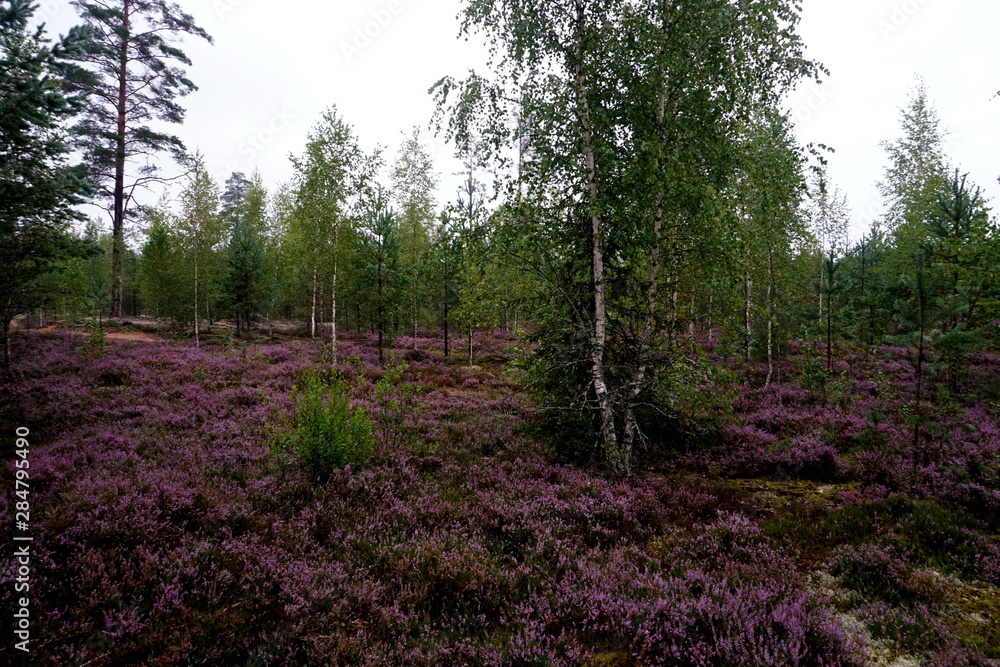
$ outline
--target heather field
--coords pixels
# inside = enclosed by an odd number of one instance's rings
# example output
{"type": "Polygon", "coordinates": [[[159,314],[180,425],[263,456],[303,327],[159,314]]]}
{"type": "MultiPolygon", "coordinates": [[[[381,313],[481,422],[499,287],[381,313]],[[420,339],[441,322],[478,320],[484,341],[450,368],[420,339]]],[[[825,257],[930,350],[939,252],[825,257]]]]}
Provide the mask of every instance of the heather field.
{"type": "MultiPolygon", "coordinates": [[[[380,366],[374,339],[357,335],[341,341],[336,374],[320,345],[290,338],[268,344],[114,339],[87,343],[79,333],[56,330],[15,335],[13,372],[2,376],[4,517],[14,515],[15,427],[30,429],[32,665],[335,665],[812,666],[865,665],[947,667],[1000,665],[1000,355],[979,354],[941,380],[914,457],[910,400],[915,375],[903,348],[841,354],[828,376],[816,350],[802,343],[780,362],[776,382],[765,388],[766,368],[744,366],[714,339],[689,342],[672,415],[644,450],[639,474],[618,482],[551,434],[520,366],[522,341],[498,333],[476,339],[476,367],[443,358],[438,339],[398,338],[387,362],[380,366]],[[336,403],[337,396],[370,446],[342,451],[343,468],[303,456],[303,414],[336,403]]],[[[0,572],[0,599],[13,610],[16,566],[6,559],[0,572]]],[[[8,642],[1,662],[18,665],[8,642]]]]}

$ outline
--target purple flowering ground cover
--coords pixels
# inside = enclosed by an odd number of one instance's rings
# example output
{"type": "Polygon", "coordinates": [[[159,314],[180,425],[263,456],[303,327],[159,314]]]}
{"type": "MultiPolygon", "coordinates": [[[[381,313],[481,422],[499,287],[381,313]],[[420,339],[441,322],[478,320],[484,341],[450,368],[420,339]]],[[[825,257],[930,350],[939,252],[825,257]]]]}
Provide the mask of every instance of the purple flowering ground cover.
{"type": "MultiPolygon", "coordinates": [[[[700,437],[651,454],[646,472],[628,481],[610,481],[596,468],[558,463],[535,427],[531,401],[503,362],[517,340],[493,335],[480,340],[481,368],[444,362],[435,339],[398,340],[400,384],[387,388],[372,339],[349,337],[338,349],[352,404],[371,416],[376,444],[365,464],[337,470],[320,484],[273,450],[276,439],[292,423],[293,389],[307,369],[324,365],[322,351],[307,340],[244,347],[113,341],[106,355],[85,354],[78,335],[47,332],[16,336],[16,373],[3,379],[0,415],[6,429],[31,428],[33,663],[63,665],[708,665],[1000,665],[1000,429],[1000,357],[982,355],[933,399],[934,418],[912,469],[906,394],[913,378],[901,349],[840,359],[836,374],[820,386],[809,379],[810,351],[803,347],[782,361],[778,383],[763,389],[762,369],[730,363],[711,341],[703,341],[697,363],[729,367],[731,380],[683,390],[687,429],[700,437]]],[[[7,561],[0,572],[0,600],[12,609],[14,570],[7,561]]],[[[5,476],[12,478],[13,446],[4,443],[5,476]]],[[[7,485],[0,503],[9,517],[15,500],[7,485]]],[[[6,643],[2,660],[17,664],[6,643]]]]}

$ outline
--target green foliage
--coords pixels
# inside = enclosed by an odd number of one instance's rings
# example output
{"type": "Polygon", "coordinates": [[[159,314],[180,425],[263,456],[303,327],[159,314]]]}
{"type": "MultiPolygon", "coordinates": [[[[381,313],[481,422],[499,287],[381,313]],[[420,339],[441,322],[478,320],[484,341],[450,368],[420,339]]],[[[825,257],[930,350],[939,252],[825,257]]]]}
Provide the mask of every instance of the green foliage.
{"type": "Polygon", "coordinates": [[[4,337],[4,363],[9,364],[9,324],[15,317],[45,303],[58,287],[58,282],[45,279],[65,268],[67,260],[92,256],[99,251],[93,244],[70,233],[70,223],[84,218],[76,208],[92,190],[83,165],[71,166],[67,159],[71,149],[61,127],[78,112],[85,96],[67,94],[76,71],[67,60],[81,55],[84,33],[76,28],[51,48],[47,46],[43,30],[29,32],[28,27],[37,6],[23,0],[14,0],[0,5],[0,316],[4,337]]]}
{"type": "MultiPolygon", "coordinates": [[[[498,58],[492,81],[474,74],[461,83],[445,78],[434,89],[441,111],[450,114],[449,132],[464,153],[476,146],[478,158],[506,159],[512,146],[519,148],[517,177],[507,181],[509,224],[519,238],[514,246],[520,271],[542,275],[548,302],[539,329],[552,344],[539,349],[557,388],[563,402],[550,406],[555,410],[588,410],[599,423],[600,446],[615,474],[629,474],[633,442],[643,439],[636,427],[636,408],[651,395],[655,367],[671,359],[660,353],[674,342],[679,327],[681,272],[727,248],[735,235],[752,236],[731,224],[741,203],[737,194],[727,198],[739,166],[762,165],[769,141],[746,141],[751,129],[776,136],[777,100],[801,77],[817,74],[818,66],[804,58],[795,26],[799,18],[795,2],[767,2],[766,7],[737,3],[616,3],[603,0],[511,3],[492,0],[471,0],[462,13],[464,32],[484,32],[498,58]],[[704,94],[710,90],[740,90],[739,96],[704,94]],[[561,358],[551,353],[559,347],[572,354],[561,358]],[[740,46],[729,41],[732,34],[740,34],[740,46]]],[[[770,214],[795,208],[784,186],[797,180],[780,158],[770,164],[786,178],[774,179],[753,201],[770,214]]],[[[778,224],[770,238],[782,242],[778,224]]]]}
{"type": "Polygon", "coordinates": [[[401,244],[394,211],[389,207],[387,193],[379,186],[367,193],[363,206],[362,228],[364,233],[362,250],[358,258],[362,262],[361,271],[365,278],[364,299],[371,314],[371,318],[378,334],[378,350],[380,363],[384,361],[384,349],[387,337],[395,333],[391,328],[393,307],[405,284],[400,261],[401,244]]]}
{"type": "Polygon", "coordinates": [[[292,428],[276,437],[276,449],[280,456],[289,456],[297,462],[311,479],[321,483],[326,481],[332,472],[343,467],[365,465],[374,447],[371,420],[363,408],[352,408],[347,386],[341,378],[330,379],[319,373],[310,372],[296,385],[291,396],[295,411],[292,428]]]}
{"type": "Polygon", "coordinates": [[[558,338],[554,335],[557,319],[542,321],[541,327],[549,326],[548,335],[539,339],[535,353],[523,363],[527,374],[527,386],[542,406],[536,425],[537,436],[551,443],[555,455],[561,459],[577,462],[587,462],[599,456],[598,431],[593,412],[587,403],[586,388],[589,380],[583,352],[584,342],[575,336],[572,330],[564,329],[558,338]]]}
{"type": "Polygon", "coordinates": [[[393,198],[398,206],[399,214],[396,219],[397,231],[400,242],[400,259],[403,288],[399,308],[406,313],[406,318],[412,326],[414,338],[432,287],[429,279],[432,262],[430,254],[432,239],[430,230],[434,219],[434,193],[438,179],[430,156],[422,144],[418,128],[414,128],[401,146],[391,173],[393,198]]]}
{"type": "Polygon", "coordinates": [[[143,302],[157,319],[165,318],[175,321],[186,321],[182,308],[185,301],[180,293],[183,276],[182,258],[179,247],[180,243],[170,226],[171,222],[169,214],[161,210],[154,209],[149,214],[152,224],[147,233],[147,240],[142,249],[140,268],[140,288],[143,302]]]}
{"type": "Polygon", "coordinates": [[[255,315],[266,307],[270,290],[265,237],[267,197],[260,175],[256,173],[250,181],[237,172],[227,182],[227,191],[222,195],[223,206],[222,217],[229,226],[229,239],[227,263],[224,284],[227,304],[236,318],[238,335],[244,331],[250,333],[255,315]]]}
{"type": "Polygon", "coordinates": [[[180,195],[181,212],[176,222],[177,235],[182,241],[183,254],[191,272],[186,275],[187,292],[193,295],[189,317],[194,321],[196,341],[200,333],[200,320],[210,319],[219,293],[222,265],[222,259],[215,249],[223,239],[225,230],[219,211],[219,193],[217,184],[207,170],[203,156],[199,153],[191,158],[188,180],[180,195]]]}
{"type": "MultiPolygon", "coordinates": [[[[288,227],[289,250],[296,254],[299,283],[310,295],[311,316],[314,323],[317,307],[316,296],[321,284],[329,302],[331,318],[336,318],[341,267],[358,240],[355,217],[352,212],[381,166],[379,151],[367,156],[361,149],[353,129],[339,113],[335,106],[323,112],[322,118],[309,133],[304,155],[291,158],[295,171],[293,208],[288,227]]],[[[331,336],[335,355],[336,327],[332,327],[331,336]]]]}
{"type": "Polygon", "coordinates": [[[249,334],[254,313],[262,306],[266,293],[266,287],[264,282],[266,267],[264,262],[263,243],[257,232],[244,221],[238,221],[234,227],[230,238],[226,287],[230,303],[236,315],[238,333],[244,325],[249,334]]]}
{"type": "Polygon", "coordinates": [[[710,362],[702,355],[692,358],[683,357],[671,368],[664,384],[669,387],[669,402],[689,433],[713,433],[723,426],[733,421],[733,402],[739,395],[739,378],[730,370],[710,362]]]}
{"type": "Polygon", "coordinates": [[[108,209],[112,214],[112,316],[121,317],[125,262],[125,223],[133,193],[157,179],[158,165],[149,156],[168,151],[179,161],[185,160],[185,146],[179,138],[162,130],[162,123],[181,124],[186,113],[176,100],[198,89],[182,69],[191,62],[177,44],[185,36],[200,37],[211,43],[211,37],[174,3],[163,0],[112,3],[71,0],[86,25],[80,59],[84,66],[75,70],[74,87],[92,94],[74,131],[95,178],[105,185],[103,193],[110,201],[108,209]]]}
{"type": "Polygon", "coordinates": [[[76,349],[79,353],[88,358],[95,358],[107,355],[110,350],[110,345],[108,344],[103,321],[99,320],[96,321],[92,320],[87,323],[88,334],[85,339],[84,345],[76,349]]]}
{"type": "Polygon", "coordinates": [[[403,382],[403,376],[409,366],[393,358],[386,367],[382,376],[375,385],[375,399],[380,411],[375,421],[376,431],[384,444],[405,448],[414,448],[421,454],[433,453],[433,445],[420,441],[415,430],[407,425],[407,419],[416,421],[421,407],[417,401],[418,389],[414,384],[403,382]]]}

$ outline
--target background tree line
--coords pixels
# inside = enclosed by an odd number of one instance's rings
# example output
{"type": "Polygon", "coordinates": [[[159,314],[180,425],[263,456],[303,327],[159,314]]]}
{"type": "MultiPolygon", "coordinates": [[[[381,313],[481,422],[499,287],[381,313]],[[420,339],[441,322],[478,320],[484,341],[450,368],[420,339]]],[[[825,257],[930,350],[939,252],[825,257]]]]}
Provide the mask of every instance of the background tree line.
{"type": "Polygon", "coordinates": [[[164,2],[75,3],[86,24],[52,47],[29,29],[31,6],[16,0],[0,4],[3,38],[2,244],[4,331],[17,316],[38,311],[88,317],[146,315],[197,341],[221,319],[232,321],[237,337],[273,330],[276,321],[298,320],[304,334],[327,342],[336,361],[337,330],[376,334],[381,351],[402,334],[414,348],[424,336],[443,337],[445,354],[475,360],[474,335],[479,330],[528,328],[538,343],[532,369],[534,385],[557,415],[558,430],[606,460],[617,474],[631,473],[635,451],[670,419],[679,362],[693,336],[709,336],[723,353],[767,366],[766,384],[781,372],[776,361],[796,338],[810,341],[827,378],[842,346],[909,348],[920,383],[913,399],[916,441],[933,383],[960,376],[963,353],[986,344],[1000,315],[1000,235],[990,209],[972,180],[944,155],[944,134],[925,88],[919,83],[902,112],[900,137],[884,143],[889,163],[880,186],[887,212],[859,239],[849,239],[850,206],[826,174],[827,150],[798,144],[783,99],[799,80],[821,77],[823,66],[804,58],[795,3],[784,0],[762,2],[470,1],[463,14],[463,30],[482,30],[494,47],[490,72],[436,84],[437,123],[466,165],[462,186],[452,202],[435,201],[439,175],[415,128],[392,155],[363,149],[349,122],[333,106],[317,121],[301,154],[292,157],[293,180],[270,187],[257,175],[236,174],[217,184],[199,154],[190,155],[177,138],[149,128],[149,119],[179,123],[184,117],[177,100],[195,87],[183,74],[186,57],[173,44],[180,34],[208,38],[190,18],[164,2]],[[163,201],[139,204],[140,192],[161,176],[144,158],[171,152],[185,168],[163,201]],[[88,200],[106,203],[113,224],[83,223],[75,206],[88,200]],[[125,243],[128,222],[144,233],[138,242],[125,243]],[[81,165],[66,163],[73,147],[84,151],[81,165]],[[495,175],[498,188],[485,186],[486,173],[495,175]]]}

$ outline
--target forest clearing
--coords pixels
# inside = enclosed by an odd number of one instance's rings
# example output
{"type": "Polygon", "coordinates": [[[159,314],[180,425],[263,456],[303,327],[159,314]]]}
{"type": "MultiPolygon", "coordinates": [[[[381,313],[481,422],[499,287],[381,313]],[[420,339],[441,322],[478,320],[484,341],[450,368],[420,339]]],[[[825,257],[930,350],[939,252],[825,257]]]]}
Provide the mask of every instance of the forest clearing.
{"type": "Polygon", "coordinates": [[[974,37],[1000,11],[983,5],[837,0],[484,0],[308,2],[290,12],[243,0],[200,3],[197,17],[169,0],[0,0],[0,505],[5,521],[0,607],[8,611],[0,664],[90,665],[631,667],[1000,667],[1000,223],[993,208],[996,86],[971,73],[997,71],[974,37]],[[819,56],[847,65],[837,79],[819,56]]]}

